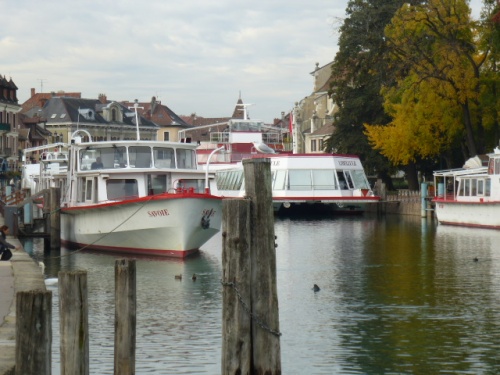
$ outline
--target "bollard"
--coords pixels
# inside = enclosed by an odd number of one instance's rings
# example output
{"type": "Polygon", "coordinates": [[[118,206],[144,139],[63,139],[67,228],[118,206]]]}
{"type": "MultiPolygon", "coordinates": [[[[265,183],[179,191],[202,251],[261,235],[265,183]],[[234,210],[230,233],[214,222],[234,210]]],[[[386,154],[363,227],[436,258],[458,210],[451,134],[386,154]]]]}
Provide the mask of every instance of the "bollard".
{"type": "Polygon", "coordinates": [[[59,272],[58,276],[59,280],[59,302],[61,350],[61,375],[71,375],[75,374],[88,375],[89,371],[88,299],[87,288],[87,271],[75,271],[73,272],[59,272]]]}
{"type": "MultiPolygon", "coordinates": [[[[279,318],[276,276],[276,256],[271,181],[270,158],[243,160],[246,196],[250,203],[249,209],[242,203],[232,207],[238,212],[231,217],[224,217],[224,229],[227,237],[224,241],[225,246],[233,246],[236,250],[233,255],[230,248],[224,249],[225,256],[236,256],[232,259],[225,259],[223,274],[227,279],[222,280],[225,291],[224,319],[228,319],[223,324],[223,342],[222,371],[223,375],[244,374],[256,374],[281,375],[281,366],[279,318]],[[237,346],[233,348],[228,348],[231,342],[237,346]],[[232,328],[237,329],[238,333],[231,333],[232,328]],[[230,231],[228,226],[235,226],[230,231]],[[230,323],[239,325],[231,327],[230,323]],[[245,350],[244,354],[238,351],[245,350]],[[232,292],[232,303],[230,298],[232,292]]],[[[232,210],[224,202],[223,211],[226,215],[232,210]]]]}
{"type": "Polygon", "coordinates": [[[59,249],[61,244],[60,235],[60,230],[61,226],[60,221],[60,187],[51,187],[50,190],[50,249],[59,249]]]}
{"type": "Polygon", "coordinates": [[[423,218],[427,216],[427,183],[422,183],[421,186],[421,217],[423,218]]]}
{"type": "Polygon", "coordinates": [[[115,266],[115,329],[114,372],[115,375],[131,375],[135,374],[136,317],[136,264],[134,260],[121,259],[116,261],[115,266]]]}
{"type": "Polygon", "coordinates": [[[51,318],[52,320],[52,292],[39,290],[17,292],[16,297],[16,330],[15,375],[51,375],[51,355],[52,333],[51,318]]]}

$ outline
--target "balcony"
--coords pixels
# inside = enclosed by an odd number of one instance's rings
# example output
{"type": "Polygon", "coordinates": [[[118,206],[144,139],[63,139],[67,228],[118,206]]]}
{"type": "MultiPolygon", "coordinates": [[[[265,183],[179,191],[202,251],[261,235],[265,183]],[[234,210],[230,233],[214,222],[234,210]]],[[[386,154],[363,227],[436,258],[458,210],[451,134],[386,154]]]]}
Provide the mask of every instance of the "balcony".
{"type": "Polygon", "coordinates": [[[2,157],[6,158],[12,156],[12,149],[10,148],[0,148],[0,157],[2,157]]]}

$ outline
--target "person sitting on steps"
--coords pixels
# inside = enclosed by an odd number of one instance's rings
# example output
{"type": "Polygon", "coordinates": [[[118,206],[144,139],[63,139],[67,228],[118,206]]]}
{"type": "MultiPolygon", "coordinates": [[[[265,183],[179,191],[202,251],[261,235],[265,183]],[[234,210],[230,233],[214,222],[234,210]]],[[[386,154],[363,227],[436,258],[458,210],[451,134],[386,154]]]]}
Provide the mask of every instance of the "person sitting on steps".
{"type": "Polygon", "coordinates": [[[13,245],[6,241],[6,237],[9,231],[9,227],[6,225],[4,225],[0,227],[0,252],[1,256],[0,259],[1,261],[5,261],[9,260],[12,256],[12,252],[9,250],[11,249],[15,250],[14,251],[19,249],[20,248],[13,245]]]}

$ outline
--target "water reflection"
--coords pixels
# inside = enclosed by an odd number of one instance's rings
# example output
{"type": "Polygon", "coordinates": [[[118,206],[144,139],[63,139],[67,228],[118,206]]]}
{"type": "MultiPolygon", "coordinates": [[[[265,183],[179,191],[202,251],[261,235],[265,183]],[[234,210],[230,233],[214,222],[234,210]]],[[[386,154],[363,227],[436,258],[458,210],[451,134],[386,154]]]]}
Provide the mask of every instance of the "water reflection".
{"type": "MultiPolygon", "coordinates": [[[[283,374],[460,373],[464,374],[499,373],[500,366],[495,354],[500,346],[499,300],[500,296],[500,231],[439,226],[435,222],[409,217],[363,217],[276,219],[278,290],[283,374]],[[317,294],[311,290],[315,282],[322,289],[317,294]]],[[[221,238],[217,235],[204,247],[200,256],[183,261],[159,259],[137,259],[138,302],[137,307],[137,374],[220,374],[221,322],[221,238]],[[183,273],[183,281],[175,280],[174,275],[183,273]],[[198,277],[194,283],[190,278],[194,272],[198,277]]],[[[31,248],[34,258],[44,259],[47,277],[56,277],[59,270],[88,270],[91,359],[91,373],[112,374],[114,309],[114,262],[120,256],[66,251],[46,253],[36,245],[31,248]]],[[[54,316],[54,374],[58,374],[58,320],[54,316]]],[[[55,298],[53,312],[57,312],[57,290],[53,288],[55,298]]]]}
{"type": "MultiPolygon", "coordinates": [[[[44,252],[40,243],[31,248],[27,245],[27,250],[32,252],[35,258],[44,259],[46,277],[57,277],[58,271],[88,270],[90,360],[90,373],[100,374],[113,373],[114,315],[114,266],[117,258],[136,258],[137,276],[137,344],[136,353],[138,374],[150,373],[159,374],[206,373],[220,373],[220,349],[221,345],[220,312],[221,291],[220,284],[221,265],[217,257],[204,252],[185,261],[161,258],[140,258],[123,255],[112,255],[69,251],[63,248],[59,251],[44,252]],[[182,281],[175,278],[177,274],[182,274],[182,281]],[[194,273],[197,277],[195,281],[191,280],[194,273]]],[[[58,296],[57,285],[49,286],[53,293],[53,310],[54,314],[53,329],[53,374],[59,374],[59,341],[58,296]]]]}

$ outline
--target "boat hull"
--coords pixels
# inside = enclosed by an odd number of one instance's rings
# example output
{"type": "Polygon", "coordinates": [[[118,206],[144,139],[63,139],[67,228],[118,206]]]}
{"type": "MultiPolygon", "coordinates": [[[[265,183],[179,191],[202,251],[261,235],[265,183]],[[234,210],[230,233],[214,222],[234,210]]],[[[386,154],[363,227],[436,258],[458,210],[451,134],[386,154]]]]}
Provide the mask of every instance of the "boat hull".
{"type": "Polygon", "coordinates": [[[435,199],[435,211],[438,222],[442,224],[461,226],[486,228],[495,229],[500,229],[500,202],[463,202],[435,199]]]}
{"type": "Polygon", "coordinates": [[[273,206],[275,214],[282,215],[309,214],[363,214],[367,204],[377,203],[379,199],[378,197],[374,197],[371,199],[356,199],[352,197],[347,199],[341,199],[341,197],[333,198],[329,200],[307,200],[303,199],[291,200],[275,199],[273,196],[273,206]]]}
{"type": "Polygon", "coordinates": [[[119,202],[61,209],[61,239],[64,244],[69,246],[111,252],[166,256],[183,258],[198,251],[198,249],[219,231],[221,226],[222,212],[221,208],[222,200],[211,195],[209,199],[201,194],[182,195],[176,194],[166,194],[162,196],[147,197],[119,202]]]}

